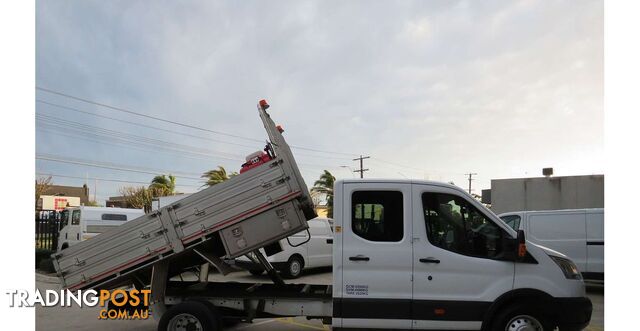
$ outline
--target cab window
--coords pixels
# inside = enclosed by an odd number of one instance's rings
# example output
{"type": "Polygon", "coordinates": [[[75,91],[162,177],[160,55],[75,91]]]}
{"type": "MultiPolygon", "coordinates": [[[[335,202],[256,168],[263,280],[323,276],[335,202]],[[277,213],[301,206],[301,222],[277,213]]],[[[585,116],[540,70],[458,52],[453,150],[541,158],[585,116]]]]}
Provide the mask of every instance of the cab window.
{"type": "Polygon", "coordinates": [[[70,214],[69,210],[63,210],[60,215],[61,224],[60,228],[62,228],[68,225],[69,224],[69,220],[70,214]]]}
{"type": "Polygon", "coordinates": [[[80,210],[73,210],[72,213],[71,220],[71,224],[74,225],[79,225],[80,223],[80,210]]]}
{"type": "Polygon", "coordinates": [[[422,198],[427,237],[431,244],[446,250],[469,256],[485,258],[499,258],[503,251],[502,242],[503,230],[484,215],[470,203],[461,197],[449,194],[435,193],[423,193],[422,198]]]}
{"type": "Polygon", "coordinates": [[[355,191],[352,196],[352,231],[358,236],[367,240],[383,242],[396,242],[402,240],[403,236],[403,196],[401,192],[395,191],[355,191]]]}
{"type": "Polygon", "coordinates": [[[127,221],[127,215],[123,214],[102,214],[101,217],[102,220],[123,221],[127,221]]]}
{"type": "Polygon", "coordinates": [[[521,220],[521,217],[517,215],[505,215],[507,216],[502,216],[501,218],[508,226],[517,231],[519,228],[521,220]]]}

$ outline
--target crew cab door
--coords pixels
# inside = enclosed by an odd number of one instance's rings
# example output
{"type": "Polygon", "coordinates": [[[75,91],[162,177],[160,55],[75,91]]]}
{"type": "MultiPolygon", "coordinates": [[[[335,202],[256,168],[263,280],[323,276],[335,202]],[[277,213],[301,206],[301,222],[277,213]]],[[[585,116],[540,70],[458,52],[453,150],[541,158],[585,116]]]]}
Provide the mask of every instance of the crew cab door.
{"type": "Polygon", "coordinates": [[[411,329],[411,306],[412,290],[411,281],[412,261],[411,238],[411,184],[403,184],[366,182],[368,183],[344,183],[342,214],[343,219],[342,238],[342,295],[334,306],[334,317],[342,318],[342,328],[407,329],[411,329]]]}
{"type": "Polygon", "coordinates": [[[505,247],[505,236],[512,238],[506,230],[506,225],[485,211],[479,203],[462,192],[449,186],[414,184],[413,191],[413,266],[413,296],[412,309],[414,329],[480,330],[484,313],[498,296],[512,289],[514,274],[514,261],[501,260],[505,247]]]}

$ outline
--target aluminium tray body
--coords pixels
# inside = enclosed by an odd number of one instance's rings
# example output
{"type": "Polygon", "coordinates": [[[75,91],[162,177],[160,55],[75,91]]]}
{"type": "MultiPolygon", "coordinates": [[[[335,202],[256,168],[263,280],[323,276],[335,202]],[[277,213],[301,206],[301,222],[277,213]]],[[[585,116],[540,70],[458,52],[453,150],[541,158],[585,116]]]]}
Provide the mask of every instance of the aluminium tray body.
{"type": "Polygon", "coordinates": [[[197,246],[219,231],[228,258],[233,258],[282,239],[307,228],[307,220],[315,217],[308,190],[299,171],[289,147],[265,110],[259,108],[261,118],[269,136],[275,156],[271,161],[219,184],[193,194],[155,212],[140,217],[99,235],[54,254],[54,265],[64,287],[71,289],[85,289],[116,280],[135,271],[152,265],[156,262],[197,246]]]}

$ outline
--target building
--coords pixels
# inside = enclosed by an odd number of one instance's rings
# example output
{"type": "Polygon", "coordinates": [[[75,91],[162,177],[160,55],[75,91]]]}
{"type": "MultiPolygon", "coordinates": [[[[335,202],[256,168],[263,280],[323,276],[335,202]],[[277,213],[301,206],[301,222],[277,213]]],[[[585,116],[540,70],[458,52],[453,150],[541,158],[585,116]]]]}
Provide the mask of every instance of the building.
{"type": "Polygon", "coordinates": [[[491,181],[491,192],[483,192],[482,202],[490,204],[493,211],[498,214],[511,211],[540,210],[574,209],[585,208],[604,208],[604,175],[587,175],[585,176],[553,176],[530,178],[496,179],[491,181]]]}
{"type": "Polygon", "coordinates": [[[81,187],[68,186],[54,185],[50,185],[40,194],[49,196],[74,197],[80,197],[80,205],[86,205],[89,201],[89,189],[86,184],[81,187]]]}

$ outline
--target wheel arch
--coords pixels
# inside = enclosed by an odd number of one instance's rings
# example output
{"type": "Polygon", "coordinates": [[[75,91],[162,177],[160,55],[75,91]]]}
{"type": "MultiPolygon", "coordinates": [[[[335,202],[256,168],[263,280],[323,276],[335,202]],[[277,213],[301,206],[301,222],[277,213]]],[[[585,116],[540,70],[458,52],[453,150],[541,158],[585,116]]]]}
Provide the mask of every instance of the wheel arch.
{"type": "Polygon", "coordinates": [[[522,302],[522,300],[526,300],[535,305],[540,305],[540,307],[544,312],[542,313],[547,314],[548,310],[544,308],[544,303],[553,299],[553,297],[547,293],[540,290],[528,288],[521,289],[516,289],[505,293],[500,296],[491,304],[484,317],[481,330],[484,331],[490,331],[490,327],[494,317],[507,305],[515,301],[522,302]]]}

